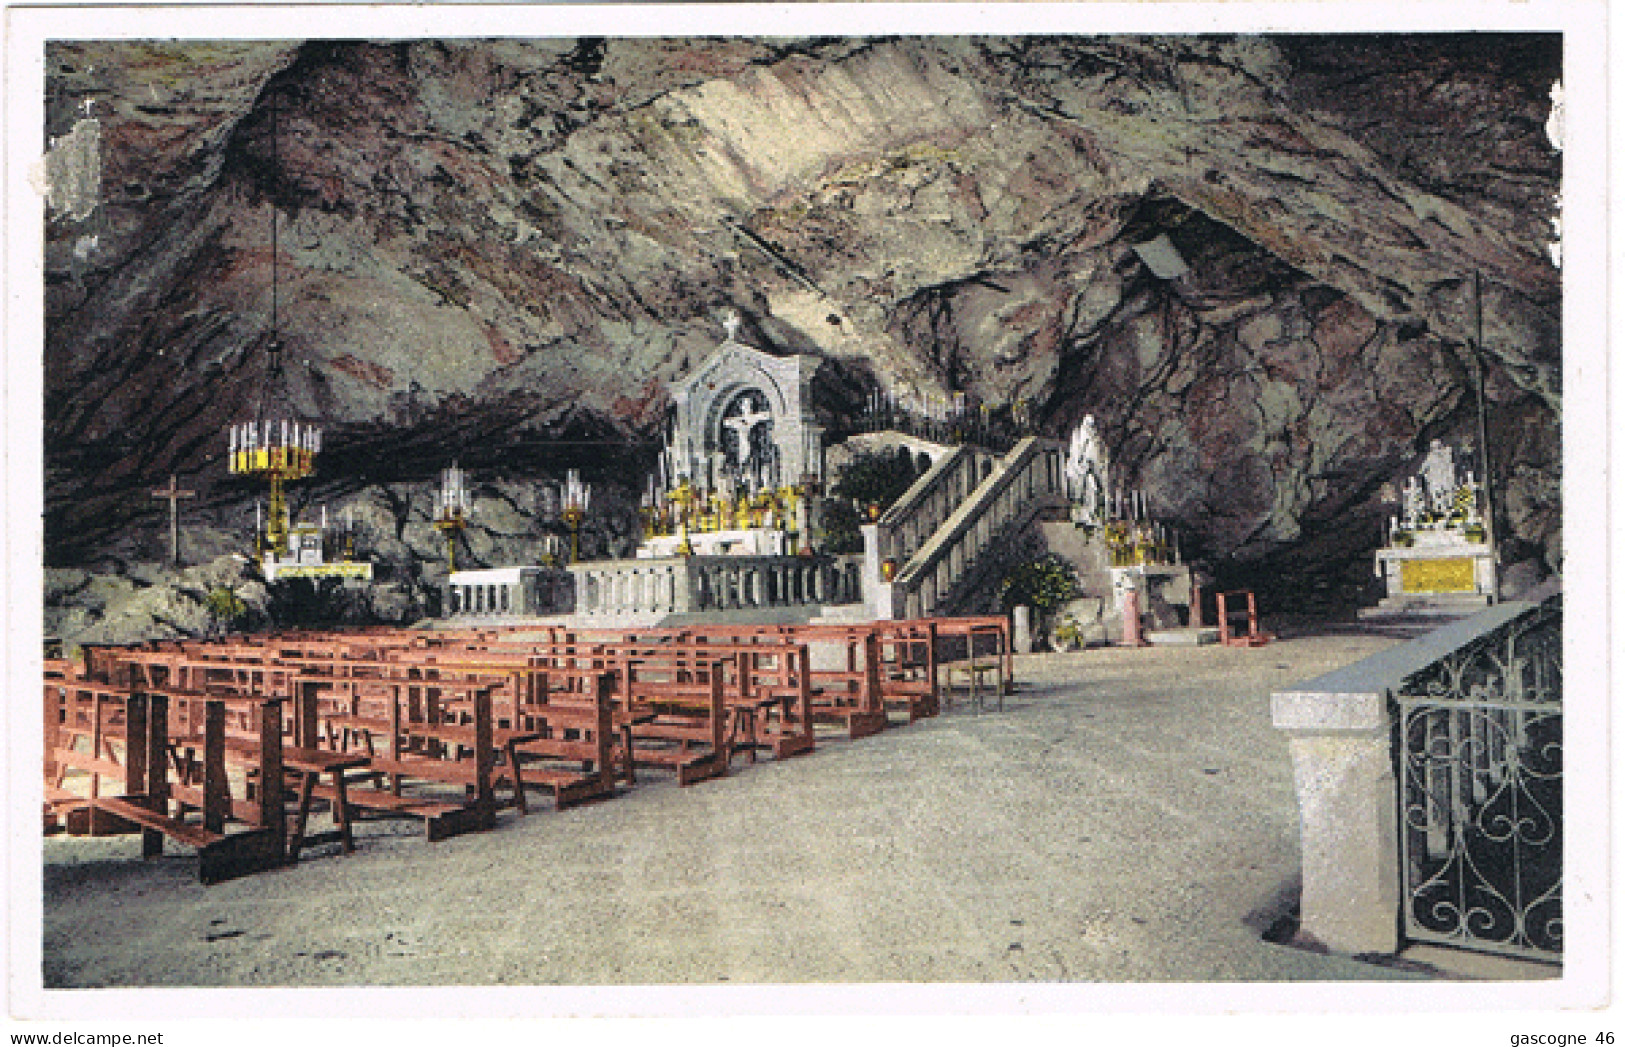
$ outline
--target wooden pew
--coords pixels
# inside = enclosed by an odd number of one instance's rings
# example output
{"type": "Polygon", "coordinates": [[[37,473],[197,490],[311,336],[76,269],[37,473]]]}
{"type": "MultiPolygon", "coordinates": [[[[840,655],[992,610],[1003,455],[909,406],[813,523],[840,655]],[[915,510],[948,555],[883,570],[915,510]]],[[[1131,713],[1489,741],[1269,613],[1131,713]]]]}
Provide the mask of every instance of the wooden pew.
{"type": "Polygon", "coordinates": [[[608,672],[571,673],[572,679],[565,682],[562,670],[529,672],[517,713],[520,724],[536,735],[515,747],[523,767],[525,784],[552,791],[557,809],[616,794],[617,767],[624,763],[630,778],[633,749],[629,734],[618,731],[615,721],[616,677],[608,672]],[[616,756],[617,737],[625,738],[622,755],[616,756]],[[554,690],[556,683],[567,684],[554,690]]]}
{"type": "MultiPolygon", "coordinates": [[[[495,794],[497,745],[502,744],[508,753],[507,777],[513,788],[512,805],[525,810],[522,771],[512,750],[523,738],[517,731],[498,739],[492,727],[490,688],[475,688],[472,693],[472,724],[437,722],[431,718],[412,719],[401,681],[390,681],[366,685],[385,689],[387,719],[350,715],[329,717],[328,738],[346,737],[334,728],[341,728],[366,749],[364,776],[374,780],[372,785],[353,784],[343,799],[351,807],[379,814],[422,818],[426,839],[431,843],[463,832],[487,830],[495,827],[498,807],[495,794]],[[422,793],[437,786],[459,786],[464,795],[461,803],[440,793],[422,793]]],[[[312,794],[338,803],[337,790],[317,785],[312,794]]]]}
{"type": "Polygon", "coordinates": [[[133,691],[125,696],[125,783],[121,795],[96,797],[91,801],[92,817],[109,819],[117,827],[128,826],[141,833],[143,858],[160,856],[166,838],[197,850],[200,881],[208,884],[282,865],[287,860],[282,785],[281,699],[266,699],[260,720],[264,726],[257,755],[257,769],[261,782],[277,783],[275,788],[261,788],[256,806],[245,818],[233,811],[225,778],[225,703],[213,698],[205,702],[202,779],[198,786],[180,785],[172,779],[167,696],[133,691]],[[201,822],[188,821],[184,801],[178,813],[170,813],[178,789],[200,809],[201,822]],[[250,824],[246,830],[228,832],[226,823],[236,815],[250,824]]]}
{"type": "Polygon", "coordinates": [[[661,652],[659,656],[640,654],[620,658],[618,687],[624,707],[631,712],[632,759],[639,764],[662,767],[674,771],[681,787],[706,779],[727,775],[731,751],[729,726],[732,721],[724,699],[722,661],[703,662],[678,652],[661,652]]]}

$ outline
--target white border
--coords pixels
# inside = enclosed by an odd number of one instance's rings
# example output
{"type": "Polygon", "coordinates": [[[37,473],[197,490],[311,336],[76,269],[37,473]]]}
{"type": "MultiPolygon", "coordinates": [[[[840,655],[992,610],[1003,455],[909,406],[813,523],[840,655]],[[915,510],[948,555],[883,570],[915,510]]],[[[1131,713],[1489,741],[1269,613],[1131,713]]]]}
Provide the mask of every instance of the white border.
{"type": "MultiPolygon", "coordinates": [[[[96,1017],[169,1022],[181,1012],[203,1017],[300,1015],[285,1031],[322,1040],[331,1026],[312,1028],[310,1020],[368,1017],[365,1034],[421,1042],[447,1034],[429,1019],[562,1015],[1076,1015],[1090,1011],[1088,1036],[1120,1034],[1211,1038],[1193,1016],[1250,1012],[1296,1012],[1261,1021],[1248,1038],[1366,1041],[1372,1036],[1445,1036],[1465,1042],[1501,1042],[1513,1032],[1597,1032],[1610,1025],[1608,1013],[1583,1010],[1604,1005],[1609,982],[1608,811],[1576,799],[1609,796],[1607,727],[1608,573],[1582,567],[1607,560],[1597,521],[1609,520],[1600,433],[1609,432],[1606,387],[1606,274],[1605,5],[1567,2],[1518,3],[647,5],[254,6],[7,7],[6,15],[6,279],[4,400],[6,504],[7,636],[24,638],[5,663],[8,757],[8,861],[8,1011],[19,1016],[84,1020],[96,1017]],[[28,177],[43,148],[43,42],[49,38],[368,38],[614,35],[797,35],[1404,31],[1491,30],[1564,31],[1568,124],[1565,158],[1565,500],[1570,548],[1568,639],[1570,795],[1567,903],[1570,962],[1562,982],[1499,984],[992,985],[786,986],[668,988],[44,991],[39,984],[41,850],[27,797],[37,796],[40,603],[40,439],[43,223],[40,200],[28,177]],[[1424,1033],[1411,1025],[1422,1012],[1449,1012],[1445,1025],[1424,1033]],[[386,1029],[374,1019],[384,1013],[404,1022],[386,1029]],[[1329,1028],[1320,1011],[1348,1015],[1329,1028]]],[[[1077,1039],[1076,1023],[1043,1019],[1022,1029],[1077,1039]]],[[[824,1020],[803,1027],[840,1035],[841,1023],[824,1020]]],[[[210,1021],[196,1032],[242,1035],[210,1021]]],[[[976,1033],[958,1018],[943,1030],[976,1033]]],[[[505,1036],[501,1026],[472,1034],[505,1036]]]]}

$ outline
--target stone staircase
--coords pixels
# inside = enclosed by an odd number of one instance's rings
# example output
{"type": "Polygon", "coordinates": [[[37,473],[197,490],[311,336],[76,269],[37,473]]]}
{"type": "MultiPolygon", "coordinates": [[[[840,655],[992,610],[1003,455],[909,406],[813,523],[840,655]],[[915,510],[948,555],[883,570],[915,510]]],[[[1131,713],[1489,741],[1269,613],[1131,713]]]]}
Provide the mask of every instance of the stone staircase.
{"type": "Polygon", "coordinates": [[[985,603],[998,572],[1026,551],[1033,523],[1065,508],[1062,472],[1063,447],[1059,442],[1028,436],[1001,459],[984,450],[964,446],[935,463],[878,521],[864,526],[865,548],[862,588],[869,614],[876,619],[914,618],[954,613],[974,602],[985,603]]]}

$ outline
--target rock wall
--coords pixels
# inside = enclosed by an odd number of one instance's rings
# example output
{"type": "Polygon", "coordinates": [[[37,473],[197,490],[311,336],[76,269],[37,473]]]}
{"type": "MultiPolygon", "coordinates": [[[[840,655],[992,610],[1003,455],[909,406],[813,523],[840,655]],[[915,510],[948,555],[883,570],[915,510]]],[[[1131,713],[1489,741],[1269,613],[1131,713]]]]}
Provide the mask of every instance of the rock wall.
{"type": "Polygon", "coordinates": [[[1376,492],[1405,474],[1432,437],[1463,443],[1475,436],[1473,274],[1479,274],[1492,448],[1512,557],[1559,564],[1560,283],[1550,241],[1562,164],[1546,129],[1562,50],[1556,36],[1466,34],[1441,37],[1146,37],[238,43],[53,43],[48,54],[48,137],[95,145],[97,179],[49,214],[46,366],[47,554],[52,563],[82,563],[158,517],[144,489],[176,472],[204,491],[204,512],[242,512],[252,491],[223,477],[223,428],[265,402],[324,422],[323,484],[355,490],[425,482],[454,456],[471,468],[537,481],[580,466],[602,485],[639,489],[664,412],[664,387],[711,351],[724,308],[741,309],[751,340],[828,359],[820,406],[836,429],[873,387],[1031,404],[1043,429],[1059,437],[1086,412],[1101,418],[1117,458],[1219,571],[1304,599],[1355,600],[1387,512],[1376,492]],[[284,374],[267,381],[273,214],[284,374]],[[1165,235],[1189,271],[1159,279],[1134,248],[1165,235]]]}

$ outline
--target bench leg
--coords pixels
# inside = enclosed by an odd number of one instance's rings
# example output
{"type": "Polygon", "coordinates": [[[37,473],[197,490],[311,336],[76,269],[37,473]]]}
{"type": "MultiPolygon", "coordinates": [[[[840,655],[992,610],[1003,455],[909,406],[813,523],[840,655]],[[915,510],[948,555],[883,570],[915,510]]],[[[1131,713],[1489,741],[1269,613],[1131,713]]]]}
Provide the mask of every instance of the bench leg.
{"type": "Polygon", "coordinates": [[[354,846],[347,795],[347,785],[344,770],[334,770],[334,787],[333,816],[339,832],[344,853],[353,853],[354,846]]]}
{"type": "Polygon", "coordinates": [[[306,771],[301,773],[301,782],[299,804],[293,833],[288,843],[288,858],[289,862],[296,861],[305,836],[314,787],[318,776],[315,772],[306,771]]]}
{"type": "Polygon", "coordinates": [[[512,778],[516,807],[522,816],[528,814],[528,810],[520,764],[513,744],[510,740],[503,749],[512,778]]]}

